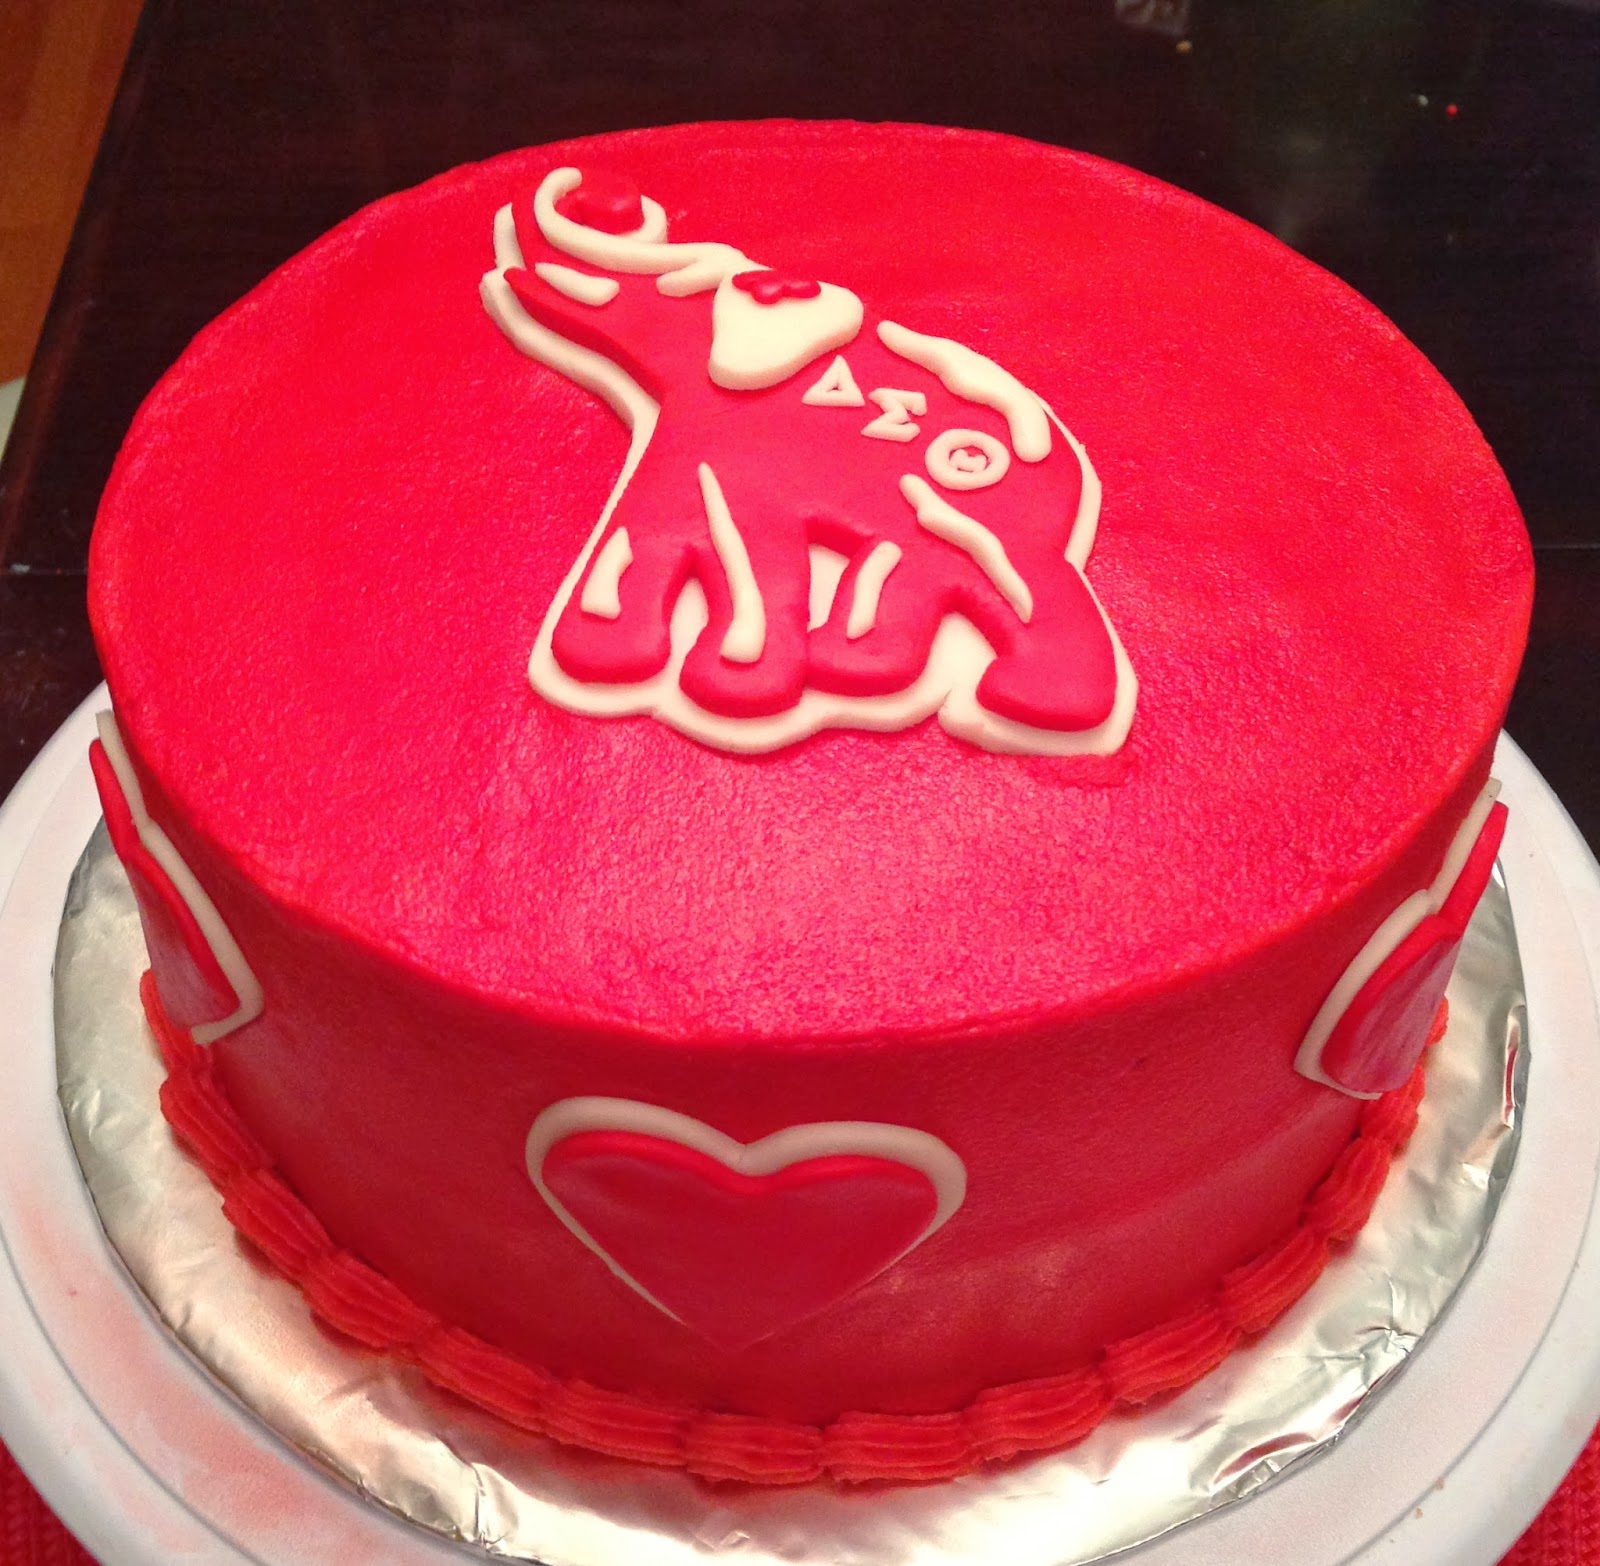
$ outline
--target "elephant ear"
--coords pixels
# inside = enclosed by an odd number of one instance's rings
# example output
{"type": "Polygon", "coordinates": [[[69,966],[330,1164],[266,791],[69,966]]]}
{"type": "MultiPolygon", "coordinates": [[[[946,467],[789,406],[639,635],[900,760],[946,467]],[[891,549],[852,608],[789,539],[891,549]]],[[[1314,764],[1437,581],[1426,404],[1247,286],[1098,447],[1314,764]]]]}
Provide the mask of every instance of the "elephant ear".
{"type": "Polygon", "coordinates": [[[864,317],[862,301],[850,291],[836,286],[767,271],[752,271],[733,275],[720,283],[713,298],[709,373],[713,383],[728,390],[752,391],[780,384],[823,355],[848,344],[859,333],[864,317]]]}

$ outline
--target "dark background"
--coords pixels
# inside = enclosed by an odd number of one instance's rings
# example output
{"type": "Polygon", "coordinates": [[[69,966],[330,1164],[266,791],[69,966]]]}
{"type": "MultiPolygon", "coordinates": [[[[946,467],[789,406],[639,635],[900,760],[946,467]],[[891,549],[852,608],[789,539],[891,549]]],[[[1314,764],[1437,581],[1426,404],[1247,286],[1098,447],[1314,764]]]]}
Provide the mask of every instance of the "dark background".
{"type": "Polygon", "coordinates": [[[0,796],[98,676],[83,607],[85,550],[98,494],[135,407],[193,333],[277,264],[358,206],[462,161],[570,134],[700,118],[802,116],[921,120],[1009,131],[1123,160],[1241,213],[1338,273],[1386,311],[1455,385],[1500,457],[1527,516],[1540,568],[1532,640],[1507,725],[1556,789],[1593,844],[1600,843],[1600,31],[1598,0],[1080,0],[970,7],[915,0],[665,0],[327,5],[324,0],[148,0],[0,474],[0,796]]]}

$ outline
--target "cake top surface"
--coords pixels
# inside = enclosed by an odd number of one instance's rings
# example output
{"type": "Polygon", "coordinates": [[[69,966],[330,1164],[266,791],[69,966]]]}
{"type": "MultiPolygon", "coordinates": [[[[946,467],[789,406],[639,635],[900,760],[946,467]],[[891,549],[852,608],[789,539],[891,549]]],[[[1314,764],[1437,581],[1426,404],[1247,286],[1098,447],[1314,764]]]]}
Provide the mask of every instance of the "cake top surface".
{"type": "MultiPolygon", "coordinates": [[[[917,127],[773,123],[673,127],[531,149],[458,170],[362,211],[276,273],[196,340],[138,415],[103,501],[91,559],[91,611],[123,732],[159,799],[246,883],[306,920],[542,1015],[682,1036],[836,1039],[1007,1025],[1164,979],[1296,930],[1467,787],[1495,734],[1520,657],[1532,580],[1526,535],[1503,477],[1457,398],[1389,323],[1341,284],[1257,230],[1193,198],[1106,162],[1005,137],[917,127]],[[819,732],[770,733],[808,700],[854,699],[883,676],[839,595],[826,624],[794,632],[796,571],[763,555],[782,527],[866,566],[879,513],[837,519],[812,495],[879,494],[904,585],[982,625],[1013,670],[1065,601],[1078,616],[1052,645],[1073,686],[989,680],[965,738],[947,712],[880,733],[836,713],[819,732]],[[607,302],[554,298],[539,265],[618,280],[602,259],[545,253],[534,204],[555,170],[583,170],[591,201],[565,207],[593,231],[631,233],[634,187],[659,204],[672,244],[725,243],[741,260],[711,291],[672,296],[661,268],[625,270],[607,302]],[[702,582],[713,623],[679,678],[705,705],[583,710],[652,649],[606,643],[681,516],[707,534],[671,583],[702,582]],[[580,362],[542,363],[479,298],[484,273],[498,274],[534,323],[598,321],[587,351],[620,355],[661,411],[624,505],[630,546],[600,585],[601,515],[631,449],[625,412],[580,362]],[[969,395],[952,440],[938,377],[880,323],[971,349],[1049,405],[1046,458],[1002,398],[969,395]],[[1007,753],[1020,732],[1099,737],[1096,754],[1007,753]],[[716,521],[719,495],[753,566],[743,578],[716,521]],[[768,341],[779,310],[806,322],[797,348],[768,341]],[[766,588],[754,642],[737,582],[766,588]],[[521,255],[509,254],[496,214],[511,204],[521,255]],[[1095,478],[1103,491],[1089,539],[1081,526],[1095,478]],[[914,434],[861,435],[879,417],[914,434]]],[[[645,631],[666,635],[672,598],[645,631]]]]}

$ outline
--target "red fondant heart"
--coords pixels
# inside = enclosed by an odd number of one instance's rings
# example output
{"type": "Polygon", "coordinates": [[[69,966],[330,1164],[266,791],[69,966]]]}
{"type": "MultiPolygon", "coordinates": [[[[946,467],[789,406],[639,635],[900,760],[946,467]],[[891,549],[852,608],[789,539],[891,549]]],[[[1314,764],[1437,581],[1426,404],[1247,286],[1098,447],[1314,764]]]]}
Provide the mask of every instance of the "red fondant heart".
{"type": "Polygon", "coordinates": [[[1504,832],[1507,808],[1494,804],[1461,871],[1439,911],[1424,918],[1368,978],[1339,1019],[1322,1049],[1320,1069],[1339,1086],[1358,1094],[1377,1095],[1405,1084],[1423,1053],[1431,1023],[1446,990],[1466,928],[1489,879],[1504,832]]]}
{"type": "Polygon", "coordinates": [[[744,1174],[695,1149],[652,1135],[621,1129],[574,1132],[555,1143],[542,1158],[541,1179],[569,1224],[650,1301],[719,1348],[731,1351],[753,1344],[837,1302],[874,1277],[920,1240],[934,1223],[939,1199],[927,1173],[891,1159],[848,1153],[803,1159],[765,1174],[744,1174]]]}
{"type": "Polygon", "coordinates": [[[732,286],[750,295],[759,304],[769,306],[790,298],[801,299],[818,297],[822,291],[819,281],[785,274],[769,269],[756,269],[736,274],[731,278],[732,286]]]}
{"type": "Polygon", "coordinates": [[[150,962],[165,1015],[183,1031],[233,1016],[241,1003],[189,907],[167,873],[145,846],[110,759],[98,739],[90,747],[90,761],[112,844],[126,872],[136,900],[150,962]]]}
{"type": "MultiPolygon", "coordinates": [[[[634,233],[644,223],[644,212],[640,190],[632,182],[620,176],[601,170],[587,170],[582,173],[581,183],[555,201],[556,212],[580,225],[614,235],[634,233]]],[[[522,200],[522,209],[531,212],[534,204],[531,190],[522,200]]]]}

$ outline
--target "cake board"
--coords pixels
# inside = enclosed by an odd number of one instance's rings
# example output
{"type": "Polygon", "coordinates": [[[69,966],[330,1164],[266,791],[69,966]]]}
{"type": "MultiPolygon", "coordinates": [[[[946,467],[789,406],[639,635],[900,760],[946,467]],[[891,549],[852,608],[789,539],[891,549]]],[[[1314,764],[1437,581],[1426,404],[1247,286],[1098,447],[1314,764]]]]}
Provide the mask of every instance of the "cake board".
{"type": "MultiPolygon", "coordinates": [[[[282,1444],[193,1364],[148,1312],[105,1241],[78,1173],[55,1095],[50,967],[66,883],[100,812],[85,756],[103,689],[89,698],[38,759],[0,814],[0,990],[10,1002],[0,1028],[0,1065],[8,1079],[10,1133],[0,1147],[0,1436],[78,1537],[111,1566],[197,1561],[317,1566],[321,1563],[462,1561],[473,1556],[364,1502],[282,1444]]],[[[1533,1047],[1527,1127],[1515,1172],[1480,1266],[1412,1362],[1338,1445],[1267,1490],[1128,1554],[1145,1566],[1295,1559],[1312,1566],[1497,1561],[1554,1490],[1600,1415],[1600,1346],[1590,1329],[1600,1292],[1600,1226],[1590,1220],[1600,1159],[1600,1118],[1582,1111],[1600,1100],[1600,1038],[1591,973],[1600,969],[1600,873],[1558,802],[1520,751],[1503,739],[1496,763],[1513,819],[1501,857],[1524,956],[1533,1047]]]]}

